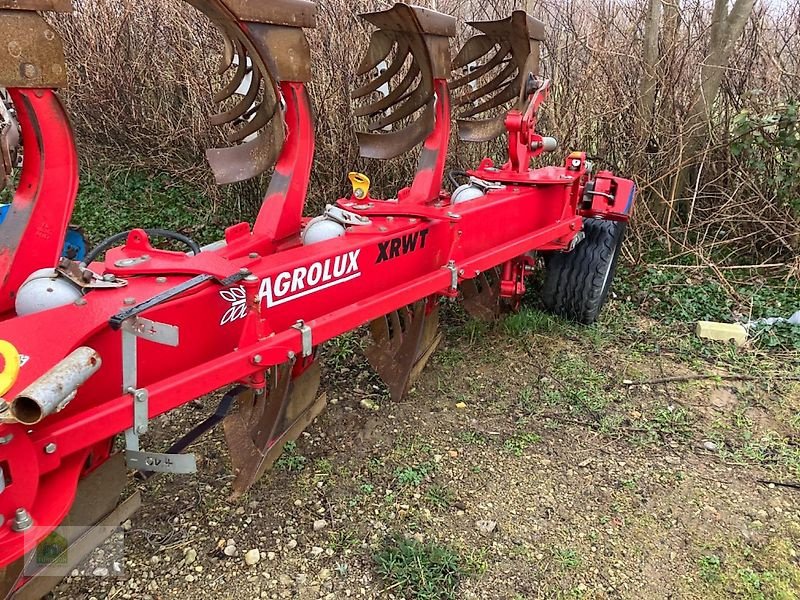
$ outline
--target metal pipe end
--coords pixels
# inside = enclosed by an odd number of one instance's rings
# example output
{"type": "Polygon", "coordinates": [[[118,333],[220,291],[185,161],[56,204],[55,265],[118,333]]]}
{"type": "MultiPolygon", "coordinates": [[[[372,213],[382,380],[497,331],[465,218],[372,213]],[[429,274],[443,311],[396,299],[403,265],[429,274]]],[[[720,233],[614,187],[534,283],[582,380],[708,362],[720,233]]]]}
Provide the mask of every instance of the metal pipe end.
{"type": "Polygon", "coordinates": [[[39,422],[44,416],[44,412],[41,407],[34,399],[23,396],[19,396],[10,404],[10,410],[13,417],[19,422],[26,425],[33,425],[39,422]]]}

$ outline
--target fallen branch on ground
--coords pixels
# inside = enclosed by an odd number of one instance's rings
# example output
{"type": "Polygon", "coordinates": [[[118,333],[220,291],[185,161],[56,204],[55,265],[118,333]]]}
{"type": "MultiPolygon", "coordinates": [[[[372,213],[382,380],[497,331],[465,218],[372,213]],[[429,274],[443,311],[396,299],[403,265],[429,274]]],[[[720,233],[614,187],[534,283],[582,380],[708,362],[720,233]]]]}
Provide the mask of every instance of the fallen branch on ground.
{"type": "Polygon", "coordinates": [[[756,381],[766,379],[772,381],[800,381],[800,376],[776,377],[761,377],[742,375],[694,374],[696,375],[674,376],[666,377],[640,381],[623,380],[622,384],[628,386],[652,385],[659,384],[694,381],[697,380],[709,380],[714,379],[728,381],[756,381]]]}

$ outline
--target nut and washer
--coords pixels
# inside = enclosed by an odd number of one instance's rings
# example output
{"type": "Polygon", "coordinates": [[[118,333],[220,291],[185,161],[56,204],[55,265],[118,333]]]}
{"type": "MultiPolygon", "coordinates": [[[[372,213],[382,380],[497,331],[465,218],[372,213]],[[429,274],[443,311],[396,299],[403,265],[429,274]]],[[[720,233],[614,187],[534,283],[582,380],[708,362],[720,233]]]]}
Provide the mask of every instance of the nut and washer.
{"type": "Polygon", "coordinates": [[[33,525],[33,521],[29,513],[23,508],[18,508],[15,513],[14,521],[12,522],[11,529],[16,532],[22,532],[30,529],[33,525]]]}

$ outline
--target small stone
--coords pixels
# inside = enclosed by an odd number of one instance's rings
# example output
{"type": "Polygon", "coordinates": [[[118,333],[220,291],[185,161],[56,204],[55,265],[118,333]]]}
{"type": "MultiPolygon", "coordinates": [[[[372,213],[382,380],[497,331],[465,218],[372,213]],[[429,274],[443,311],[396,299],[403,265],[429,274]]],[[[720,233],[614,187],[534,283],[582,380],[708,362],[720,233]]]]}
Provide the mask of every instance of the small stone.
{"type": "Polygon", "coordinates": [[[185,554],[184,561],[187,566],[192,564],[196,561],[197,557],[197,551],[192,548],[188,548],[185,554]]]}
{"type": "Polygon", "coordinates": [[[458,457],[458,452],[455,450],[450,450],[449,449],[448,454],[451,458],[455,458],[458,457]]]}
{"type": "Polygon", "coordinates": [[[477,531],[483,535],[490,535],[496,530],[497,526],[497,522],[490,520],[479,520],[475,523],[477,531]]]}
{"type": "Polygon", "coordinates": [[[195,581],[195,579],[194,575],[190,574],[189,574],[185,576],[185,581],[190,583],[195,581]]]}
{"type": "Polygon", "coordinates": [[[324,549],[320,547],[316,546],[312,547],[311,552],[312,556],[317,556],[321,555],[324,551],[324,549]]]}
{"type": "Polygon", "coordinates": [[[380,406],[373,401],[367,398],[360,400],[360,405],[367,410],[378,411],[380,406]]]}
{"type": "Polygon", "coordinates": [[[271,561],[276,559],[276,553],[272,551],[268,551],[270,552],[267,552],[267,559],[271,561]]]}
{"type": "Polygon", "coordinates": [[[703,447],[707,450],[711,452],[714,452],[718,450],[717,444],[711,441],[706,441],[703,443],[703,447]]]}
{"type": "Polygon", "coordinates": [[[256,565],[261,559],[260,551],[257,549],[250,549],[245,555],[244,560],[247,565],[250,566],[256,565]]]}
{"type": "Polygon", "coordinates": [[[328,522],[324,519],[314,520],[313,529],[315,531],[320,531],[328,526],[328,522]]]}
{"type": "Polygon", "coordinates": [[[235,556],[237,552],[236,546],[232,545],[228,545],[224,548],[223,552],[226,556],[231,557],[235,556]]]}
{"type": "Polygon", "coordinates": [[[286,546],[288,549],[292,549],[296,548],[298,544],[297,540],[291,539],[286,545],[286,546]]]}
{"type": "Polygon", "coordinates": [[[667,456],[663,459],[669,464],[671,464],[675,465],[680,464],[681,461],[679,457],[675,456],[667,456]]]}
{"type": "Polygon", "coordinates": [[[98,577],[107,577],[109,573],[108,569],[103,567],[99,567],[95,569],[94,569],[92,573],[93,576],[98,577]]]}
{"type": "Polygon", "coordinates": [[[289,576],[285,574],[281,574],[279,577],[279,581],[282,585],[287,586],[291,586],[294,584],[294,580],[289,576]]]}
{"type": "Polygon", "coordinates": [[[132,527],[132,521],[129,519],[122,523],[122,529],[125,531],[130,531],[132,527]]]}
{"type": "Polygon", "coordinates": [[[458,409],[465,409],[467,405],[463,402],[459,402],[455,404],[455,407],[458,409]]]}

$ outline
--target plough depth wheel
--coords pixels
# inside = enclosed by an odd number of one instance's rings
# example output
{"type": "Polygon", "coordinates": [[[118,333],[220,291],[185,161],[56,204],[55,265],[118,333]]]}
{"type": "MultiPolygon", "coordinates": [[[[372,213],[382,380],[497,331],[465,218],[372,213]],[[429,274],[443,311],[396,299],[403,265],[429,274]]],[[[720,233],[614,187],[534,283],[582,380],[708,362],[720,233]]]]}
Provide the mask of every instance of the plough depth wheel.
{"type": "Polygon", "coordinates": [[[555,314],[585,324],[594,323],[607,299],[616,270],[622,242],[626,227],[625,223],[589,219],[584,224],[585,239],[570,253],[557,252],[545,254],[545,280],[541,292],[541,296],[544,306],[555,314]]]}

